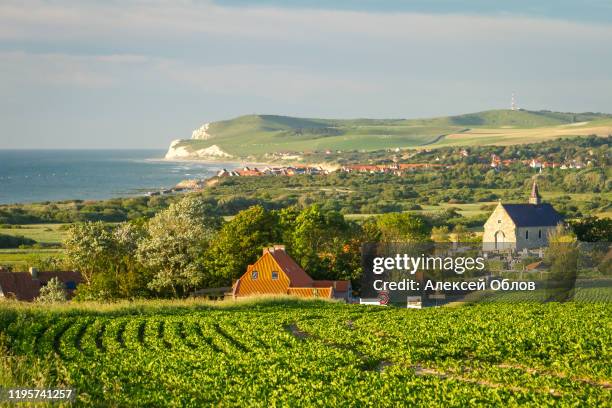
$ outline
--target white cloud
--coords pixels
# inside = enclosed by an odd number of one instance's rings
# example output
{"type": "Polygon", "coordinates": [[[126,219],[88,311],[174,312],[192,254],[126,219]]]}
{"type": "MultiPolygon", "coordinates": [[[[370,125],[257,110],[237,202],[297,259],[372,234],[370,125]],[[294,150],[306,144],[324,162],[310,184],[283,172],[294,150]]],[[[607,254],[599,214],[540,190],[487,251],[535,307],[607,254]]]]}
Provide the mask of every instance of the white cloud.
{"type": "Polygon", "coordinates": [[[365,92],[374,92],[378,89],[376,85],[352,80],[350,78],[311,73],[295,67],[278,65],[234,64],[200,65],[171,59],[138,55],[105,55],[79,56],[54,53],[38,54],[19,52],[0,52],[0,63],[4,69],[0,84],[22,86],[32,85],[69,86],[88,88],[111,88],[130,87],[135,80],[142,86],[158,86],[162,82],[177,87],[190,88],[196,91],[233,95],[247,94],[281,100],[290,100],[326,91],[354,93],[365,92]]]}
{"type": "Polygon", "coordinates": [[[612,29],[609,25],[585,24],[559,20],[551,20],[520,17],[500,17],[406,13],[374,13],[334,10],[232,7],[224,7],[208,2],[124,2],[120,4],[108,2],[92,3],[75,2],[9,1],[0,4],[0,38],[7,39],[35,40],[39,39],[77,40],[134,39],[139,40],[174,39],[203,34],[277,40],[308,41],[324,39],[332,41],[338,39],[353,41],[360,38],[388,39],[413,43],[425,40],[429,42],[469,40],[491,42],[549,41],[561,38],[578,41],[586,37],[612,37],[612,29]]]}

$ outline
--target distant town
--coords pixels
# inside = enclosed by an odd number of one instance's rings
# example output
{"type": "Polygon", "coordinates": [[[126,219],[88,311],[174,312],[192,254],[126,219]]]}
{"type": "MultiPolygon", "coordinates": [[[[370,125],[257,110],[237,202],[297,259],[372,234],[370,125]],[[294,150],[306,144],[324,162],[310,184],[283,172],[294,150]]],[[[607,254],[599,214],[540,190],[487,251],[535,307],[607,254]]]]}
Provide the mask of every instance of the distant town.
{"type": "MultiPolygon", "coordinates": [[[[399,176],[408,172],[427,171],[443,171],[457,166],[456,161],[469,158],[476,159],[471,164],[481,164],[497,171],[501,171],[518,165],[527,167],[540,172],[544,169],[578,170],[596,165],[596,158],[585,159],[569,157],[562,161],[551,160],[544,156],[540,155],[529,159],[507,158],[495,153],[475,155],[467,148],[460,148],[449,154],[434,155],[428,158],[421,158],[422,162],[406,163],[401,161],[418,159],[419,155],[431,154],[434,150],[424,149],[417,152],[397,148],[388,150],[386,157],[368,160],[384,163],[357,163],[347,164],[327,163],[323,165],[313,164],[300,164],[253,166],[244,166],[232,169],[223,168],[210,179],[189,179],[181,181],[173,188],[159,191],[147,192],[148,196],[167,194],[189,190],[197,190],[216,183],[218,179],[230,177],[292,176],[301,175],[327,175],[335,172],[359,174],[389,174],[399,176]],[[456,163],[447,162],[452,158],[456,163]]],[[[278,160],[304,160],[304,156],[332,156],[336,159],[342,157],[343,152],[326,150],[322,152],[289,152],[275,153],[273,159],[278,160]]]]}

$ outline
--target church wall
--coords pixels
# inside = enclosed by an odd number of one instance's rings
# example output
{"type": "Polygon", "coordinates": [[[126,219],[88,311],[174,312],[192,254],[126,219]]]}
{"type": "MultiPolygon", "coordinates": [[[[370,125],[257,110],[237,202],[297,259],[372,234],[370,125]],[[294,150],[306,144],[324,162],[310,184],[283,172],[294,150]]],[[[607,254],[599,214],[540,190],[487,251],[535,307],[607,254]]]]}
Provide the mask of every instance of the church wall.
{"type": "Polygon", "coordinates": [[[507,242],[510,247],[514,248],[517,237],[514,223],[500,204],[496,208],[485,224],[484,226],[483,243],[483,250],[488,251],[495,250],[495,235],[498,231],[502,231],[505,235],[504,242],[507,242]]]}
{"type": "Polygon", "coordinates": [[[548,234],[553,231],[554,231],[555,227],[518,227],[516,233],[517,231],[517,245],[516,249],[520,251],[524,248],[532,249],[533,248],[538,248],[543,246],[547,246],[548,242],[548,234]],[[526,232],[528,232],[528,238],[526,238],[526,232]],[[539,235],[539,231],[541,231],[541,238],[539,235]]]}

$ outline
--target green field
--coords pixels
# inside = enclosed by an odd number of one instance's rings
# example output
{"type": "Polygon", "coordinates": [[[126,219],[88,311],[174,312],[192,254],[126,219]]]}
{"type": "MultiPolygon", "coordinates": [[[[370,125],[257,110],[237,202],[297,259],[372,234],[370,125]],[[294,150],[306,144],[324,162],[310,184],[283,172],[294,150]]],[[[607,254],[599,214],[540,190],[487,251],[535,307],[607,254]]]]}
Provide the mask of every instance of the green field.
{"type": "Polygon", "coordinates": [[[62,257],[61,243],[64,238],[66,233],[65,224],[31,224],[29,225],[15,225],[10,228],[4,227],[0,227],[0,234],[19,236],[34,239],[38,244],[31,248],[9,249],[0,249],[0,265],[9,266],[15,271],[25,271],[32,266],[38,265],[43,261],[51,257],[62,257]]]}
{"type": "Polygon", "coordinates": [[[427,119],[313,119],[268,115],[248,115],[229,120],[211,123],[208,130],[209,138],[205,140],[183,140],[178,146],[193,152],[214,145],[235,156],[261,156],[266,153],[287,151],[342,150],[364,150],[368,151],[398,147],[403,148],[484,145],[502,145],[541,142],[561,137],[580,136],[595,134],[605,136],[612,134],[612,116],[603,114],[580,114],[543,111],[529,111],[494,110],[471,114],[427,119]]]}
{"type": "Polygon", "coordinates": [[[99,305],[43,307],[14,305],[0,309],[0,337],[6,346],[0,369],[0,386],[76,387],[78,406],[415,406],[607,406],[612,398],[611,329],[612,305],[605,303],[500,304],[414,310],[279,299],[243,302],[224,302],[222,308],[201,302],[172,303],[154,302],[117,306],[99,305]]]}
{"type": "Polygon", "coordinates": [[[34,248],[30,249],[0,249],[0,266],[10,266],[15,271],[27,271],[29,267],[38,265],[45,260],[52,257],[61,257],[63,253],[62,249],[45,249],[34,248]]]}
{"type": "Polygon", "coordinates": [[[0,234],[18,236],[20,235],[29,238],[34,239],[37,243],[49,245],[60,245],[66,233],[65,224],[59,224],[40,224],[18,225],[11,226],[11,228],[0,226],[0,234]]]}

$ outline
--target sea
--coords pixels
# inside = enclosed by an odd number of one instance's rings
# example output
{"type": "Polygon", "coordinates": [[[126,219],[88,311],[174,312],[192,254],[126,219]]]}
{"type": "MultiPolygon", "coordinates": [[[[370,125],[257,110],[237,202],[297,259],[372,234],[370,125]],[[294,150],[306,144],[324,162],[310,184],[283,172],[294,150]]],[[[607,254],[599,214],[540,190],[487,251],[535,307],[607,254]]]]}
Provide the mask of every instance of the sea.
{"type": "Polygon", "coordinates": [[[95,200],[140,195],[173,187],[179,182],[186,179],[206,178],[211,176],[221,169],[238,167],[237,163],[176,162],[162,160],[166,151],[158,150],[0,150],[0,204],[23,203],[70,200],[74,199],[95,200]]]}

